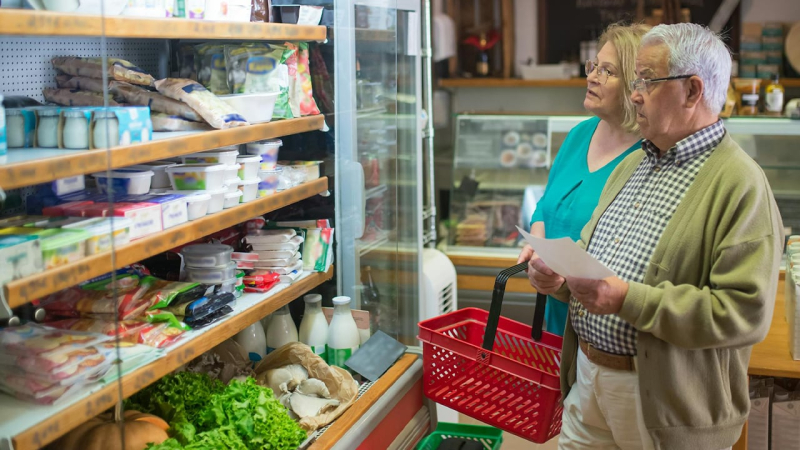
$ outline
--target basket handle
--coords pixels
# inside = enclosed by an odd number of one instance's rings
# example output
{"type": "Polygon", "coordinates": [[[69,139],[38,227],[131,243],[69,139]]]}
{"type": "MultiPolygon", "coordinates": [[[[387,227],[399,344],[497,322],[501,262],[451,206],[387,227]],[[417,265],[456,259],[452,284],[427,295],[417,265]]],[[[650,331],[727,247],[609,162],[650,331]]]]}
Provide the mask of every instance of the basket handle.
{"type": "MultiPolygon", "coordinates": [[[[489,317],[487,323],[482,347],[486,350],[492,351],[500,316],[505,288],[510,277],[525,270],[528,266],[528,262],[523,262],[500,272],[496,279],[491,302],[489,317]]],[[[540,341],[542,337],[542,330],[544,319],[544,315],[547,296],[543,294],[537,293],[537,297],[533,321],[531,336],[535,341],[540,341]]]]}

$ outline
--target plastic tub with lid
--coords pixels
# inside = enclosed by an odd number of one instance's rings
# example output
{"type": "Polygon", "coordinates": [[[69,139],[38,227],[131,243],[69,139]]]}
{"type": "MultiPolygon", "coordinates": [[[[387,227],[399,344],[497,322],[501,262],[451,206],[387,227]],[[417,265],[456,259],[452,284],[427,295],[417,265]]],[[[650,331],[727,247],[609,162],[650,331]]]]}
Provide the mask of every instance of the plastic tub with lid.
{"type": "Polygon", "coordinates": [[[242,193],[242,197],[240,199],[240,203],[246,203],[250,201],[255,200],[258,196],[258,188],[261,181],[260,179],[256,178],[255,179],[245,180],[240,181],[238,188],[242,193]]]}
{"type": "Polygon", "coordinates": [[[237,164],[234,164],[230,165],[226,165],[225,178],[225,180],[227,180],[235,178],[240,178],[238,177],[239,165],[237,164]]]}
{"type": "Polygon", "coordinates": [[[113,220],[110,218],[94,219],[89,222],[84,222],[80,225],[68,228],[86,231],[90,235],[85,242],[85,252],[87,256],[112,250],[112,241],[114,246],[120,246],[130,242],[130,229],[133,224],[132,220],[122,217],[114,217],[113,220]]]}
{"type": "Polygon", "coordinates": [[[200,152],[182,156],[182,160],[184,164],[217,164],[232,165],[236,163],[236,158],[239,154],[237,147],[226,147],[211,151],[200,152]]]}
{"type": "Polygon", "coordinates": [[[270,170],[274,169],[277,163],[279,150],[282,145],[282,141],[279,139],[270,139],[246,144],[246,150],[249,155],[257,155],[261,157],[261,161],[260,170],[270,170]]]}
{"type": "Polygon", "coordinates": [[[146,194],[149,192],[154,172],[149,170],[123,169],[117,169],[110,172],[110,179],[107,172],[100,172],[92,175],[96,180],[98,189],[100,193],[108,193],[110,190],[117,194],[128,194],[137,195],[146,194]]]}
{"type": "Polygon", "coordinates": [[[203,217],[208,214],[209,206],[212,197],[208,194],[194,194],[186,196],[188,212],[188,220],[191,221],[203,217]]]}
{"type": "Polygon", "coordinates": [[[272,119],[274,107],[280,92],[265,93],[239,94],[223,95],[219,96],[220,99],[230,105],[234,110],[239,112],[249,123],[267,123],[272,119]]]}
{"type": "Polygon", "coordinates": [[[75,262],[85,257],[86,253],[85,241],[92,236],[90,233],[84,230],[62,229],[55,233],[41,238],[40,242],[44,267],[46,270],[65,265],[75,262]]]}
{"type": "Polygon", "coordinates": [[[196,244],[184,247],[181,251],[185,264],[193,269],[196,268],[217,268],[223,266],[227,266],[231,261],[231,256],[233,249],[231,246],[223,244],[196,244]]]}
{"type": "Polygon", "coordinates": [[[155,161],[149,163],[131,166],[127,167],[131,169],[144,170],[151,170],[154,174],[151,181],[151,190],[158,189],[168,188],[171,186],[169,177],[166,170],[169,167],[177,165],[177,163],[169,161],[155,161]]]}
{"type": "Polygon", "coordinates": [[[305,172],[305,181],[311,181],[320,178],[320,167],[321,161],[279,161],[278,163],[280,166],[289,167],[296,170],[305,172]]]}
{"type": "Polygon", "coordinates": [[[237,157],[237,163],[239,167],[236,175],[242,180],[247,180],[257,178],[260,166],[261,158],[256,155],[249,155],[247,156],[241,156],[237,157]]]}
{"type": "Polygon", "coordinates": [[[185,164],[168,167],[166,170],[169,176],[172,186],[174,190],[216,190],[223,187],[224,183],[226,166],[222,164],[185,164]]]}
{"type": "Polygon", "coordinates": [[[274,194],[278,188],[281,172],[280,170],[273,170],[271,171],[260,171],[259,173],[258,196],[262,197],[274,194]]]}
{"type": "Polygon", "coordinates": [[[237,189],[235,192],[228,192],[224,194],[224,201],[223,208],[226,209],[233,207],[239,204],[239,200],[243,193],[237,189]]]}
{"type": "Polygon", "coordinates": [[[236,266],[236,262],[229,262],[223,266],[202,268],[194,268],[187,265],[186,269],[189,281],[207,284],[220,284],[225,281],[235,277],[236,266]]]}
{"type": "MultiPolygon", "coordinates": [[[[212,214],[221,211],[224,205],[224,196],[227,191],[227,187],[222,187],[215,190],[172,190],[167,193],[180,194],[185,196],[204,195],[208,195],[210,198],[208,202],[208,208],[205,214],[212,214]]],[[[189,220],[194,220],[190,218],[189,220]]]]}

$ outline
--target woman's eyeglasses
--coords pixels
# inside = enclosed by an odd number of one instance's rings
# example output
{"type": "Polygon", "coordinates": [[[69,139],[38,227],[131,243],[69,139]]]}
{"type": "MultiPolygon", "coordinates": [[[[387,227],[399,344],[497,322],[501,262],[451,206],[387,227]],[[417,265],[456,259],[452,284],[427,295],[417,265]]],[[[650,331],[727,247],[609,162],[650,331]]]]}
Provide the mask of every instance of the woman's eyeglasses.
{"type": "Polygon", "coordinates": [[[674,76],[660,78],[650,79],[643,79],[641,78],[631,81],[631,91],[637,91],[642,94],[647,93],[650,85],[655,83],[668,81],[680,79],[686,79],[691,77],[695,75],[680,75],[674,76]]]}
{"type": "Polygon", "coordinates": [[[599,65],[593,61],[587,60],[585,63],[585,72],[587,77],[597,68],[597,76],[599,84],[605,85],[607,82],[609,76],[617,76],[612,73],[605,67],[599,65]]]}

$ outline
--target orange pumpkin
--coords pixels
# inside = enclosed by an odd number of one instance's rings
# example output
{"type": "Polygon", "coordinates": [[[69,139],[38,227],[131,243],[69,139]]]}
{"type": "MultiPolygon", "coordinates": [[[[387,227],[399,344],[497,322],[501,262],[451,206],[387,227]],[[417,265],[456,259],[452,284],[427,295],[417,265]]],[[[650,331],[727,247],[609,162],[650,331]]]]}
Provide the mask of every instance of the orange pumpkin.
{"type": "Polygon", "coordinates": [[[124,447],[122,443],[120,427],[110,414],[103,415],[93,418],[71,431],[53,444],[52,449],[67,450],[142,450],[150,443],[160,443],[169,438],[166,431],[169,425],[158,417],[136,411],[126,411],[124,415],[124,447]]]}

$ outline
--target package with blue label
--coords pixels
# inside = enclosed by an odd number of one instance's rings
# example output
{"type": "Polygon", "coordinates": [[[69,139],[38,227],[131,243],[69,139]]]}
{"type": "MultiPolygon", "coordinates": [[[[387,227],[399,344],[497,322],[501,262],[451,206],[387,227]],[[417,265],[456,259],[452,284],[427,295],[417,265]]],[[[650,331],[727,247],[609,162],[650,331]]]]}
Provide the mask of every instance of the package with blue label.
{"type": "Polygon", "coordinates": [[[51,197],[54,196],[61,197],[66,195],[84,191],[85,187],[85,179],[83,174],[56,180],[52,182],[39,185],[38,195],[51,197]]]}
{"type": "Polygon", "coordinates": [[[109,107],[61,108],[58,126],[58,148],[83,149],[108,148],[142,142],[152,141],[152,123],[150,117],[150,108],[141,106],[130,106],[126,107],[109,107]]]}
{"type": "Polygon", "coordinates": [[[162,226],[165,230],[172,227],[188,222],[188,215],[187,200],[186,196],[178,194],[158,194],[156,195],[148,195],[126,196],[118,200],[121,202],[160,204],[162,209],[162,226]]]}
{"type": "Polygon", "coordinates": [[[34,142],[36,123],[36,116],[33,110],[22,108],[9,108],[5,110],[6,120],[6,139],[8,148],[29,148],[34,146],[34,142]]]}
{"type": "Polygon", "coordinates": [[[43,266],[42,253],[38,236],[34,235],[7,235],[5,236],[0,236],[0,267],[4,268],[0,273],[0,285],[10,281],[22,278],[43,271],[43,266]]]}

